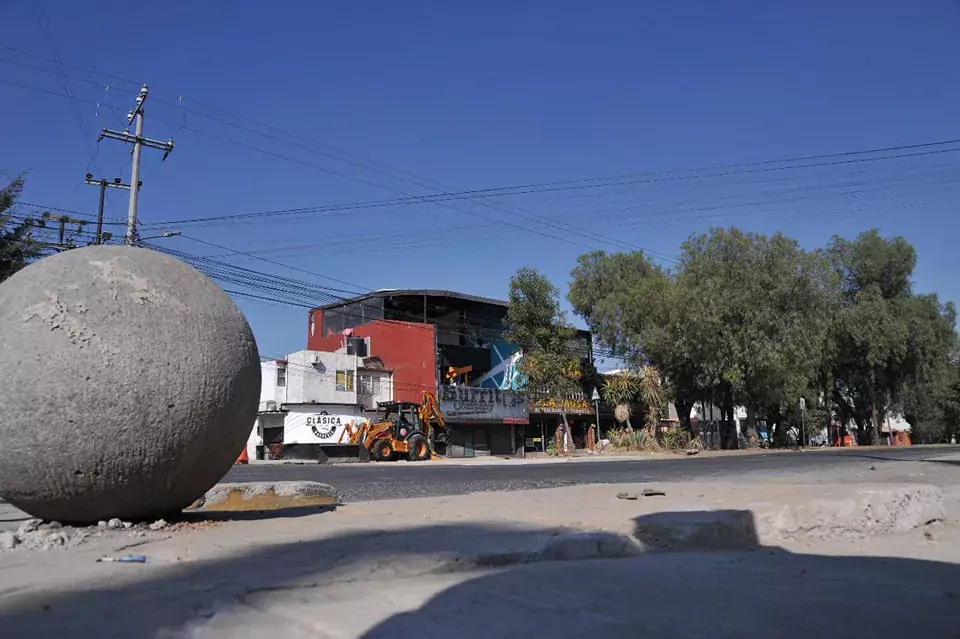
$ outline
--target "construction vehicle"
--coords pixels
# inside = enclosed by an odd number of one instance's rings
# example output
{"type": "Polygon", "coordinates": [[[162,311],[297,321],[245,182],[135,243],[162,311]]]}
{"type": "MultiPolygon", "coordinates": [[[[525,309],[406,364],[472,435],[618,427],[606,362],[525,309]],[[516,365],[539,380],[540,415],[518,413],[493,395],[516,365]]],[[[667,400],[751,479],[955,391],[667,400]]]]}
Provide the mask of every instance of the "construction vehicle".
{"type": "Polygon", "coordinates": [[[361,446],[369,452],[370,458],[376,461],[392,461],[404,456],[410,461],[423,461],[438,457],[434,450],[435,443],[446,441],[447,434],[445,420],[433,393],[425,390],[422,403],[390,401],[378,403],[378,420],[372,423],[362,422],[356,426],[350,425],[345,429],[340,443],[353,446],[361,446]]]}

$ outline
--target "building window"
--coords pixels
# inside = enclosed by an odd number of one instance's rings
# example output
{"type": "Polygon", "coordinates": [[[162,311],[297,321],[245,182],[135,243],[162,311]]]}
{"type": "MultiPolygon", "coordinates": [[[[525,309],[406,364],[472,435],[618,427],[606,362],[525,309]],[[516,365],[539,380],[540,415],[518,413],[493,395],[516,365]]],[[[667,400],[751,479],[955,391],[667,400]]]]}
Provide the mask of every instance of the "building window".
{"type": "Polygon", "coordinates": [[[315,332],[315,313],[311,312],[310,315],[309,321],[310,325],[309,327],[310,337],[314,336],[315,332]]]}
{"type": "Polygon", "coordinates": [[[354,371],[350,370],[336,370],[336,391],[354,392],[354,371]]]}
{"type": "Polygon", "coordinates": [[[278,365],[276,371],[276,383],[277,387],[285,387],[286,383],[286,366],[278,365]]]}
{"type": "Polygon", "coordinates": [[[379,376],[369,375],[360,375],[360,393],[366,397],[379,397],[381,385],[381,381],[379,376]]]}

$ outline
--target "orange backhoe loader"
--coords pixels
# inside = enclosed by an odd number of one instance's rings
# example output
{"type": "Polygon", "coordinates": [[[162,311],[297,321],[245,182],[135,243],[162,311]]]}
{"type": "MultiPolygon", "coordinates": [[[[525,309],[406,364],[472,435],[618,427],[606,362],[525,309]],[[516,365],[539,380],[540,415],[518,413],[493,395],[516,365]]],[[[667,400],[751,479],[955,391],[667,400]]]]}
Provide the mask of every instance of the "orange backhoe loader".
{"type": "Polygon", "coordinates": [[[408,402],[378,402],[378,420],[373,423],[363,422],[356,426],[348,425],[341,437],[341,444],[364,447],[375,461],[392,461],[404,456],[410,461],[422,461],[438,457],[434,451],[434,444],[445,439],[447,435],[445,420],[433,393],[425,390],[422,403],[408,402]]]}

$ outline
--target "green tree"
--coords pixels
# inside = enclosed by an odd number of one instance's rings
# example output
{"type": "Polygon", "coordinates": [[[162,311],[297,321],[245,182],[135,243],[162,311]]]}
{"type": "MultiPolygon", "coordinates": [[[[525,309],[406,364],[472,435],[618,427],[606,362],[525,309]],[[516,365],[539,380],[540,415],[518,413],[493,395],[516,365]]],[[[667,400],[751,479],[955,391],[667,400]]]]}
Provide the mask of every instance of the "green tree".
{"type": "MultiPolygon", "coordinates": [[[[584,318],[598,343],[616,355],[626,360],[635,371],[649,364],[655,366],[664,378],[664,402],[669,396],[675,403],[683,426],[690,430],[689,416],[694,403],[704,397],[705,372],[700,365],[696,301],[680,290],[674,274],[651,263],[641,251],[610,254],[600,251],[581,255],[572,273],[568,298],[577,314],[584,318]]],[[[638,391],[633,389],[626,395],[635,396],[638,391]]]]}
{"type": "Polygon", "coordinates": [[[879,439],[879,428],[889,411],[901,411],[914,420],[933,419],[938,397],[947,385],[948,361],[955,342],[955,311],[951,303],[941,304],[935,295],[917,295],[913,292],[912,275],[916,260],[915,249],[903,238],[883,238],[875,229],[861,234],[853,242],[836,236],[826,251],[839,281],[840,309],[831,329],[831,349],[830,376],[833,381],[832,396],[842,420],[856,422],[860,443],[876,443],[879,439]]]}
{"type": "Polygon", "coordinates": [[[806,394],[822,360],[824,340],[831,311],[830,272],[827,263],[820,255],[803,251],[795,241],[778,233],[772,236],[744,232],[736,228],[714,228],[708,233],[692,237],[682,247],[678,283],[681,290],[691,291],[701,310],[698,320],[699,358],[712,382],[715,400],[724,415],[723,448],[737,447],[736,432],[732,420],[734,405],[746,407],[745,435],[750,446],[757,445],[757,418],[778,415],[806,394]]]}
{"type": "MultiPolygon", "coordinates": [[[[536,269],[522,267],[510,281],[509,305],[505,322],[505,339],[519,346],[523,354],[520,365],[530,399],[553,399],[560,407],[560,422],[566,442],[571,441],[563,399],[580,391],[581,362],[572,346],[576,336],[575,329],[568,323],[560,306],[558,289],[536,269]]],[[[564,450],[563,442],[557,442],[557,450],[564,450]]]]}
{"type": "Polygon", "coordinates": [[[22,192],[24,183],[22,177],[18,177],[0,190],[0,283],[42,255],[42,245],[33,238],[34,223],[32,219],[18,214],[16,210],[16,202],[22,192]]]}

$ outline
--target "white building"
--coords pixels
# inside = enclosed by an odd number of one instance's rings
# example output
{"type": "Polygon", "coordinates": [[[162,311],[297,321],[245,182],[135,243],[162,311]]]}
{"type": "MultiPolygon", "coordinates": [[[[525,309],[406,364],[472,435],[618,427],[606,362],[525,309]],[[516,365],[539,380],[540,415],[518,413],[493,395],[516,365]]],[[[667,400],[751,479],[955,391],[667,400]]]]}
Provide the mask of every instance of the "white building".
{"type": "Polygon", "coordinates": [[[337,445],[346,438],[345,431],[376,408],[377,402],[393,400],[392,372],[386,369],[378,358],[367,358],[347,353],[303,350],[289,355],[285,359],[260,362],[262,376],[259,413],[247,446],[249,459],[268,458],[272,444],[274,453],[281,449],[284,457],[314,459],[322,453],[315,447],[337,445]]]}

